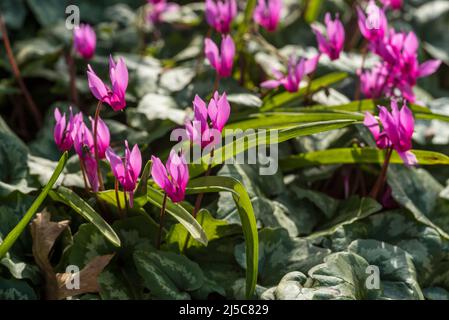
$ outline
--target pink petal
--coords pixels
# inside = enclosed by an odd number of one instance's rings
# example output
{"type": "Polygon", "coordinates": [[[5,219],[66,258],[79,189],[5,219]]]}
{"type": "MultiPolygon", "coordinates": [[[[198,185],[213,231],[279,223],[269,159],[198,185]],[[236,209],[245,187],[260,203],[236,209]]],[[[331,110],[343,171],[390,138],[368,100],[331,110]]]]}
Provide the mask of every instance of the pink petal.
{"type": "Polygon", "coordinates": [[[108,92],[107,88],[103,82],[95,73],[92,69],[90,65],[88,65],[88,69],[87,73],[88,77],[88,84],[91,92],[98,100],[103,101],[106,96],[107,98],[108,92]]]}
{"type": "Polygon", "coordinates": [[[402,160],[403,160],[405,165],[408,166],[413,166],[418,164],[418,161],[415,155],[410,151],[403,152],[397,151],[402,160]]]}
{"type": "Polygon", "coordinates": [[[164,190],[166,189],[168,184],[170,183],[168,177],[166,169],[159,158],[154,156],[151,157],[152,161],[151,174],[153,179],[160,188],[164,190]]]}
{"type": "Polygon", "coordinates": [[[110,147],[106,150],[105,154],[106,158],[110,164],[113,173],[117,180],[122,181],[125,175],[125,169],[121,158],[113,152],[113,151],[110,147]]]}
{"type": "Polygon", "coordinates": [[[140,149],[139,150],[137,143],[133,148],[130,154],[130,156],[128,160],[130,165],[131,165],[132,171],[133,169],[134,178],[136,178],[140,175],[142,164],[142,159],[140,149]]]}
{"type": "Polygon", "coordinates": [[[218,69],[220,64],[220,58],[218,50],[218,48],[214,42],[211,39],[207,38],[205,40],[205,55],[206,57],[209,61],[213,68],[218,69]]]}
{"type": "Polygon", "coordinates": [[[425,77],[430,75],[434,73],[440,66],[442,62],[439,60],[428,60],[419,66],[419,77],[425,77]]]}

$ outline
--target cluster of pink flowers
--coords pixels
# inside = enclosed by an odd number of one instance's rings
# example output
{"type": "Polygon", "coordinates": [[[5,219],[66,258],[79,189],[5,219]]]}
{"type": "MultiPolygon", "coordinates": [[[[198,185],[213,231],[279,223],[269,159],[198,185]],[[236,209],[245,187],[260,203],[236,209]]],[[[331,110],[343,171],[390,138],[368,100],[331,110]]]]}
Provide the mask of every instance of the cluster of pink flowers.
{"type": "MultiPolygon", "coordinates": [[[[125,156],[123,161],[114,153],[110,147],[110,133],[106,124],[99,116],[95,119],[90,118],[91,126],[90,130],[84,121],[84,115],[80,112],[74,116],[71,107],[68,122],[65,114],[61,114],[59,109],[55,109],[55,116],[56,124],[54,130],[54,138],[58,148],[62,151],[69,151],[73,146],[80,160],[82,170],[89,182],[90,188],[96,193],[100,187],[100,173],[98,160],[106,159],[109,161],[114,175],[119,182],[130,197],[130,204],[132,207],[133,201],[133,192],[136,186],[138,177],[141,170],[141,156],[139,148],[136,144],[130,153],[128,144],[125,140],[125,156]]],[[[109,104],[115,111],[121,110],[126,107],[125,96],[126,90],[128,83],[128,70],[122,57],[116,64],[112,57],[110,59],[109,71],[112,88],[107,87],[103,82],[93,71],[89,64],[87,73],[89,87],[92,93],[100,102],[109,104]]]]}
{"type": "Polygon", "coordinates": [[[213,40],[209,38],[204,39],[204,49],[205,55],[211,66],[216,70],[217,76],[223,78],[231,76],[233,67],[235,52],[235,44],[230,34],[231,30],[231,25],[233,20],[237,14],[237,5],[236,0],[206,0],[205,5],[205,14],[207,23],[222,36],[220,50],[213,40]]]}
{"type": "Polygon", "coordinates": [[[273,71],[275,78],[274,80],[268,80],[261,83],[261,88],[272,89],[282,86],[289,92],[297,92],[300,88],[300,83],[304,76],[313,74],[316,70],[320,58],[322,54],[326,55],[332,60],[337,60],[342,52],[345,40],[345,31],[343,25],[337,16],[333,21],[329,12],[325,16],[326,33],[322,33],[318,27],[314,26],[312,28],[316,36],[319,48],[320,54],[317,55],[309,59],[302,59],[298,60],[295,56],[290,56],[287,68],[287,73],[285,74],[275,68],[273,71]]]}
{"type": "Polygon", "coordinates": [[[381,149],[391,148],[397,151],[397,152],[404,162],[405,164],[410,166],[417,164],[416,156],[410,151],[412,148],[412,137],[414,130],[414,120],[412,112],[407,106],[405,102],[402,108],[399,110],[396,100],[391,100],[391,112],[389,112],[385,106],[379,106],[379,117],[383,130],[381,130],[378,120],[368,112],[365,115],[364,125],[371,131],[376,142],[377,147],[381,149]]]}
{"type": "MultiPolygon", "coordinates": [[[[84,121],[84,115],[80,112],[74,115],[70,106],[70,114],[67,122],[66,114],[62,114],[57,107],[54,112],[56,123],[54,130],[54,137],[56,144],[61,151],[68,151],[73,147],[78,155],[83,169],[89,181],[90,187],[95,193],[99,190],[98,172],[97,168],[98,164],[96,160],[94,151],[95,147],[94,144],[93,123],[91,118],[92,127],[91,131],[86,125],[84,121]]],[[[105,158],[105,152],[110,143],[110,134],[107,125],[99,118],[97,132],[97,147],[100,160],[105,158]]]]}
{"type": "MultiPolygon", "coordinates": [[[[369,49],[382,59],[372,70],[362,70],[360,73],[361,89],[365,96],[369,98],[378,98],[382,96],[393,97],[400,95],[407,100],[412,103],[416,100],[413,89],[419,78],[425,77],[435,72],[442,62],[438,60],[430,60],[420,65],[418,58],[419,41],[414,32],[398,32],[392,28],[388,28],[388,22],[384,10],[376,6],[375,2],[371,0],[367,8],[367,16],[360,8],[358,9],[359,23],[359,27],[362,34],[369,43],[369,49]]],[[[398,2],[390,1],[387,5],[393,8],[400,7],[398,2]]]]}

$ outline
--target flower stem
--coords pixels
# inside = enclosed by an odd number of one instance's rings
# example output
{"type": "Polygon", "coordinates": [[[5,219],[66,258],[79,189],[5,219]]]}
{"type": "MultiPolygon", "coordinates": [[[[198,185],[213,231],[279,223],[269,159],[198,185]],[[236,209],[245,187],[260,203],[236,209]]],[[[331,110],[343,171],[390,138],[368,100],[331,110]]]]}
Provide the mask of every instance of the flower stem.
{"type": "Polygon", "coordinates": [[[360,76],[363,72],[365,68],[366,58],[368,50],[368,48],[367,44],[363,47],[362,52],[362,62],[360,71],[361,73],[359,76],[357,83],[356,92],[355,90],[354,100],[360,100],[361,88],[361,80],[360,76]]]}
{"type": "Polygon", "coordinates": [[[40,112],[35,103],[24,82],[17,64],[14,57],[7,31],[2,15],[0,13],[0,32],[2,35],[3,40],[6,51],[6,53],[12,69],[12,71],[21,90],[27,102],[27,104],[34,118],[36,124],[38,128],[42,127],[42,118],[40,112]]]}
{"type": "Polygon", "coordinates": [[[164,218],[166,207],[167,197],[167,193],[165,193],[160,213],[159,227],[156,245],[156,247],[159,251],[160,248],[162,233],[164,218]]]}
{"type": "Polygon", "coordinates": [[[89,186],[87,181],[85,165],[84,166],[84,162],[81,157],[79,157],[80,165],[81,170],[82,172],[84,183],[85,188],[86,192],[89,192],[89,186]]]}
{"type": "Polygon", "coordinates": [[[94,123],[94,138],[93,136],[94,142],[94,147],[95,159],[97,163],[97,172],[99,184],[99,189],[100,191],[104,190],[104,188],[103,179],[101,174],[99,157],[98,148],[98,139],[97,135],[98,131],[98,125],[99,117],[102,105],[102,101],[99,101],[96,109],[94,123]]]}
{"type": "MultiPolygon", "coordinates": [[[[196,219],[198,211],[199,211],[201,206],[202,200],[204,196],[204,193],[200,193],[197,197],[196,200],[194,210],[192,214],[195,219],[196,219]]],[[[212,149],[210,153],[210,162],[209,162],[207,170],[205,174],[206,177],[210,175],[212,167],[212,159],[214,155],[214,149],[212,149]]]]}
{"type": "Polygon", "coordinates": [[[216,73],[216,75],[214,83],[213,93],[218,90],[219,85],[220,77],[218,73],[216,73]]]}
{"type": "Polygon", "coordinates": [[[119,184],[117,178],[115,181],[115,190],[117,206],[119,214],[121,218],[124,218],[124,215],[121,207],[119,193],[119,184]]]}
{"type": "Polygon", "coordinates": [[[379,193],[382,189],[386,181],[386,176],[389,164],[393,150],[391,147],[387,149],[383,165],[379,176],[369,195],[372,199],[377,199],[379,193]]]}
{"type": "Polygon", "coordinates": [[[73,102],[76,106],[80,107],[78,94],[76,86],[76,71],[74,62],[73,57],[73,51],[71,47],[68,52],[65,55],[67,65],[69,73],[70,79],[70,97],[73,102]]]}

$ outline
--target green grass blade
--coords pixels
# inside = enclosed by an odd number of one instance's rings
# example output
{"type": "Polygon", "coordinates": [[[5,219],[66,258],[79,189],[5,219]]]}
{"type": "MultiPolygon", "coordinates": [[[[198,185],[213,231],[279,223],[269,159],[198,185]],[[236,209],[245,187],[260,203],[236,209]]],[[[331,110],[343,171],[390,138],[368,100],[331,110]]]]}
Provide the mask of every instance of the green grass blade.
{"type": "MultiPolygon", "coordinates": [[[[300,154],[291,156],[285,159],[280,160],[280,165],[283,171],[288,171],[311,166],[324,165],[347,164],[353,164],[357,163],[366,164],[382,164],[384,161],[385,151],[372,148],[337,148],[335,149],[331,149],[300,154]]],[[[411,150],[416,155],[419,165],[449,165],[449,157],[443,154],[436,152],[421,150],[411,150]]],[[[401,164],[404,162],[395,151],[391,158],[390,163],[397,164],[401,164]]]]}
{"type": "MultiPolygon", "coordinates": [[[[167,196],[166,208],[166,212],[168,213],[184,226],[194,239],[207,246],[208,242],[207,236],[201,225],[195,220],[190,212],[180,204],[174,203],[167,196]]],[[[147,195],[148,201],[159,208],[163,207],[162,206],[164,196],[163,193],[149,186],[147,190],[147,195]]]]}
{"type": "MultiPolygon", "coordinates": [[[[273,96],[268,96],[264,99],[264,103],[262,107],[261,106],[261,111],[268,111],[277,108],[285,106],[297,100],[302,97],[306,95],[308,88],[303,86],[298,92],[294,93],[287,92],[283,92],[273,96]]],[[[335,73],[331,73],[324,76],[316,79],[312,81],[310,88],[310,93],[313,93],[345,79],[349,74],[342,72],[337,72],[335,73]]]]}
{"type": "Polygon", "coordinates": [[[67,152],[64,152],[59,161],[58,164],[49,181],[38,196],[29,209],[20,221],[14,228],[6,237],[0,245],[0,259],[5,255],[15,242],[22,233],[33,217],[38,210],[41,205],[46,198],[51,189],[59,177],[64,168],[68,158],[67,152]]]}
{"type": "Polygon", "coordinates": [[[121,242],[119,237],[108,223],[86,202],[74,192],[67,188],[60,186],[56,190],[51,192],[51,195],[54,200],[65,204],[70,207],[79,214],[85,219],[94,225],[103,235],[107,240],[117,247],[121,247],[121,242]]]}
{"type": "Polygon", "coordinates": [[[258,237],[256,221],[251,201],[247,192],[243,185],[237,180],[231,177],[211,176],[194,179],[190,181],[187,189],[187,193],[192,194],[218,192],[222,191],[231,192],[240,216],[245,240],[247,261],[246,288],[246,297],[251,298],[254,293],[257,281],[258,269],[258,237]]]}

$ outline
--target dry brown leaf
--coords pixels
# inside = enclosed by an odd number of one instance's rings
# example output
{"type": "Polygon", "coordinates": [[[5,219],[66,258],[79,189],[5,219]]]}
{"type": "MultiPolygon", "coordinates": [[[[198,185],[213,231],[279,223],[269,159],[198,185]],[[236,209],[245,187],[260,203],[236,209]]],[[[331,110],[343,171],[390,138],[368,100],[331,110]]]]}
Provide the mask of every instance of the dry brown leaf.
{"type": "Polygon", "coordinates": [[[93,293],[99,291],[99,286],[97,280],[99,275],[107,265],[114,256],[114,253],[109,255],[97,256],[90,261],[79,273],[80,285],[80,289],[67,289],[66,283],[73,277],[79,275],[68,273],[60,273],[56,274],[58,285],[58,299],[63,299],[68,297],[77,295],[85,293],[93,293]]]}
{"type": "Polygon", "coordinates": [[[32,250],[36,263],[44,273],[46,285],[45,290],[46,294],[46,298],[50,300],[63,299],[68,297],[90,292],[91,293],[98,292],[99,288],[97,280],[98,276],[114,256],[114,254],[94,257],[78,274],[68,273],[60,273],[56,274],[49,260],[49,255],[56,240],[69,224],[68,220],[57,222],[50,221],[50,212],[44,211],[37,214],[31,225],[31,233],[33,240],[32,250]],[[66,283],[71,280],[74,276],[79,277],[79,289],[68,289],[66,283]]]}

